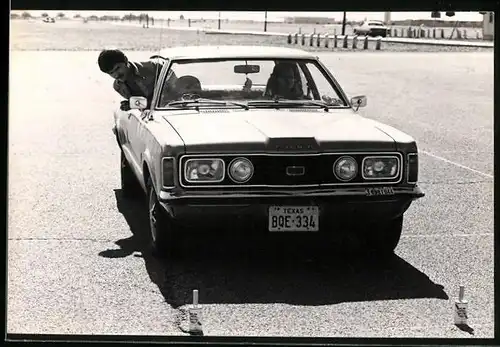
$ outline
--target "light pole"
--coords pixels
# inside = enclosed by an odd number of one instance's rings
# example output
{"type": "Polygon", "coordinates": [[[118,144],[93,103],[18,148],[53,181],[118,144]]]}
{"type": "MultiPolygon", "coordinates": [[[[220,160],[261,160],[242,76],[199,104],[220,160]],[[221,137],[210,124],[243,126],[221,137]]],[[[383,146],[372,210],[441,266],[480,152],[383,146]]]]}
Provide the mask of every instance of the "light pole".
{"type": "Polygon", "coordinates": [[[220,31],[221,27],[221,12],[219,12],[218,24],[218,28],[220,31]]]}
{"type": "Polygon", "coordinates": [[[343,12],[343,16],[342,29],[342,35],[345,35],[346,19],[346,12],[343,12]]]}
{"type": "Polygon", "coordinates": [[[264,32],[268,31],[267,30],[267,11],[265,11],[265,17],[264,28],[264,32]]]}

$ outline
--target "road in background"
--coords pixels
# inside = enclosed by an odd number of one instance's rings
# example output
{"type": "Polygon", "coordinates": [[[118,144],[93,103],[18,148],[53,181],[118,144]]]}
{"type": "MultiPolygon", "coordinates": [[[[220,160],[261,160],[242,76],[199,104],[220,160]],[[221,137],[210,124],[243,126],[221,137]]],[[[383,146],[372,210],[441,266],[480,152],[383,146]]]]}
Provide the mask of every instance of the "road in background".
{"type": "MultiPolygon", "coordinates": [[[[421,168],[420,179],[426,197],[416,202],[406,214],[402,240],[393,259],[386,265],[352,263],[333,257],[329,260],[294,253],[278,257],[242,256],[212,239],[197,249],[200,254],[179,264],[152,259],[144,250],[144,232],[148,229],[145,203],[125,201],[120,191],[119,152],[111,130],[114,110],[121,99],[112,89],[112,80],[97,69],[97,52],[57,52],[11,51],[9,100],[8,319],[8,333],[185,335],[187,306],[193,289],[199,289],[203,311],[204,333],[210,336],[434,337],[481,338],[493,337],[493,94],[493,53],[318,53],[325,63],[339,79],[350,96],[366,93],[369,105],[361,113],[410,133],[419,143],[421,168]],[[475,335],[461,331],[453,325],[453,304],[461,284],[465,285],[469,308],[469,321],[475,335]]],[[[132,60],[142,60],[153,52],[128,52],[132,60]]]]}

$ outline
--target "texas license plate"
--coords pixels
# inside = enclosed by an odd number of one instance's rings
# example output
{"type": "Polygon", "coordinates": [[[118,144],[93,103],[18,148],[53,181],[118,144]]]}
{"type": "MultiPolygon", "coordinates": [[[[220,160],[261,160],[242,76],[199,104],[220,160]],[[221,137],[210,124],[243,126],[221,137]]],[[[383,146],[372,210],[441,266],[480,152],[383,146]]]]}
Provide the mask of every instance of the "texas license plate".
{"type": "Polygon", "coordinates": [[[316,206],[271,206],[269,209],[269,232],[302,231],[319,231],[319,208],[316,206]]]}

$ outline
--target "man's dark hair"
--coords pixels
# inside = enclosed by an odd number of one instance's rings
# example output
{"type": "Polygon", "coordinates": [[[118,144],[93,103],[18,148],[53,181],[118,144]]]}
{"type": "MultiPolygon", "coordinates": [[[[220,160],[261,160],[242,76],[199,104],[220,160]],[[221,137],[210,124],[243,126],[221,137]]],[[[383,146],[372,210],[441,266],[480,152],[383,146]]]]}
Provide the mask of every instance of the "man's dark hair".
{"type": "Polygon", "coordinates": [[[115,49],[113,50],[103,50],[100,54],[98,58],[98,64],[102,72],[109,73],[117,63],[126,63],[127,59],[124,53],[119,50],[115,49]]]}

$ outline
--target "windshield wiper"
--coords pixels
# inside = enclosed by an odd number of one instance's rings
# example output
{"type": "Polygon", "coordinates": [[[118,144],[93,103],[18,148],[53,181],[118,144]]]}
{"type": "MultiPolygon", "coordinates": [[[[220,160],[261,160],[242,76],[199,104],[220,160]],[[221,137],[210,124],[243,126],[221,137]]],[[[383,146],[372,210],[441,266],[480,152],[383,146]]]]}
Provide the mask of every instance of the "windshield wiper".
{"type": "Polygon", "coordinates": [[[328,112],[329,108],[332,107],[324,102],[320,101],[304,99],[305,100],[294,100],[277,98],[272,100],[257,100],[249,101],[247,105],[269,105],[267,104],[284,106],[293,105],[311,105],[318,106],[322,108],[328,112]]]}
{"type": "Polygon", "coordinates": [[[203,104],[224,105],[233,105],[241,107],[245,109],[245,110],[249,110],[249,108],[247,104],[230,101],[216,100],[201,98],[197,98],[195,99],[187,100],[183,100],[173,101],[167,104],[166,106],[170,106],[174,107],[179,106],[186,106],[189,104],[203,104]]]}

